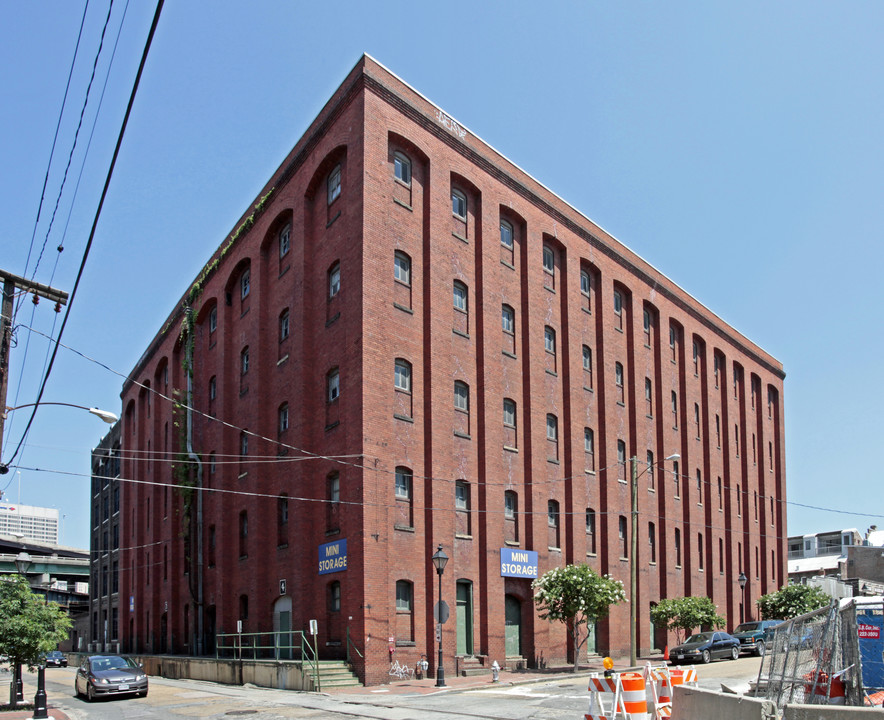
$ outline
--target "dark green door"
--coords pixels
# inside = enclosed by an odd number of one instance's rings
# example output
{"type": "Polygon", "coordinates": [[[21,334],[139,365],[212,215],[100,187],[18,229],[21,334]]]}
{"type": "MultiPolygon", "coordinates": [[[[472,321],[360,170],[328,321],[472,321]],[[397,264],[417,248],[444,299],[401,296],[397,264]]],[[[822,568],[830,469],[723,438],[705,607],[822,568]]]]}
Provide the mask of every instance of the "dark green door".
{"type": "Polygon", "coordinates": [[[458,581],[456,599],[457,641],[457,655],[473,655],[472,596],[472,583],[468,581],[458,581]]]}
{"type": "Polygon", "coordinates": [[[521,603],[518,598],[510,595],[505,595],[505,641],[506,657],[512,657],[521,656],[521,603]]]}

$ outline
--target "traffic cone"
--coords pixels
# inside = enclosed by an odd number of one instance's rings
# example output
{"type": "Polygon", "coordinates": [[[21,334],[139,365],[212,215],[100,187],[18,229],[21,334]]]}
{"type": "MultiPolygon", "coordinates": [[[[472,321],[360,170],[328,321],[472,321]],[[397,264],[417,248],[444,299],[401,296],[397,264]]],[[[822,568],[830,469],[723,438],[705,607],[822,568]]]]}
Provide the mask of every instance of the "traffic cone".
{"type": "Polygon", "coordinates": [[[664,648],[664,652],[663,657],[664,661],[668,661],[669,659],[669,654],[668,643],[664,648]]]}

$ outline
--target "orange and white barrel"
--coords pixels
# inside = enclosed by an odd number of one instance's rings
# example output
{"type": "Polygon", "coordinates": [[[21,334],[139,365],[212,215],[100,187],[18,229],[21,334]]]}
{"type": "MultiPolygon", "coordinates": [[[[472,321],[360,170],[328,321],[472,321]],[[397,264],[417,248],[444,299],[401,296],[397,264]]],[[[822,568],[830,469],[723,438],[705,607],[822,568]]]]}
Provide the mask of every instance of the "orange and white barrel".
{"type": "Polygon", "coordinates": [[[622,673],[620,677],[621,689],[621,703],[617,710],[622,709],[627,720],[648,720],[649,716],[647,708],[646,685],[643,675],[639,673],[622,673]]]}

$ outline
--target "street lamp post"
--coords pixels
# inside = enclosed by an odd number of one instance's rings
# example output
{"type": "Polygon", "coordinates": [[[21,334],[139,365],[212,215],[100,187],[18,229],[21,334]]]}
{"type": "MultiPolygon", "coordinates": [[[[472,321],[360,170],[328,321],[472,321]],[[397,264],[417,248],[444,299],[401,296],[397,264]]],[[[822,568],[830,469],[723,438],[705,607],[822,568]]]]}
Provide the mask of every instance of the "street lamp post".
{"type": "Polygon", "coordinates": [[[745,621],[746,610],[745,605],[745,588],[748,579],[744,572],[741,571],[738,577],[738,581],[741,591],[741,596],[740,621],[741,623],[745,621]]]}
{"type": "MultiPolygon", "coordinates": [[[[637,560],[638,550],[638,478],[650,469],[650,465],[639,474],[637,467],[638,459],[634,455],[631,459],[631,543],[630,570],[630,667],[637,667],[637,604],[638,564],[637,560]]],[[[677,452],[665,457],[663,462],[670,460],[677,460],[681,457],[677,452]]]]}
{"type": "Polygon", "coordinates": [[[431,558],[439,578],[439,582],[438,617],[436,618],[438,625],[438,662],[436,674],[436,687],[446,687],[444,676],[442,642],[442,576],[445,567],[448,561],[448,557],[444,552],[440,543],[436,552],[431,558]]]}

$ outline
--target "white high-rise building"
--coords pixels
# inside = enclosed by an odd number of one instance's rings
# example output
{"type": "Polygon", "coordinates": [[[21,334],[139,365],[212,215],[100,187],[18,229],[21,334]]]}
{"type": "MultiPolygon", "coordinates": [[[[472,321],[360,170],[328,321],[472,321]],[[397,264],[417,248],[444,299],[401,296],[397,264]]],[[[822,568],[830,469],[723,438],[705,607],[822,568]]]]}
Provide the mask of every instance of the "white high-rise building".
{"type": "Polygon", "coordinates": [[[57,545],[59,537],[59,509],[21,505],[16,503],[0,502],[0,534],[7,535],[22,535],[24,538],[57,545]]]}

